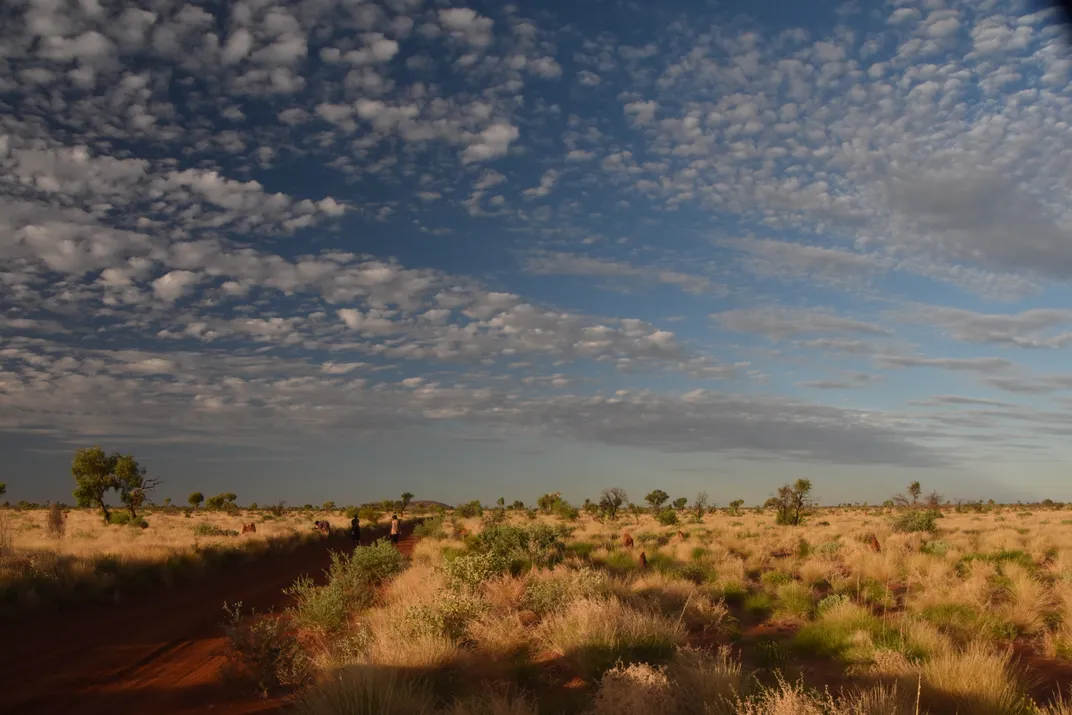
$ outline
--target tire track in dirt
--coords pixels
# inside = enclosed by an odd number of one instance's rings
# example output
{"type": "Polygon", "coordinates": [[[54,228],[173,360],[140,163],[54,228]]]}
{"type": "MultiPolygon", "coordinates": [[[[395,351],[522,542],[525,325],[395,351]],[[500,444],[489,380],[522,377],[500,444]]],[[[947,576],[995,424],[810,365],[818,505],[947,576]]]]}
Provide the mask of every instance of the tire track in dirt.
{"type": "MultiPolygon", "coordinates": [[[[223,604],[242,601],[244,609],[254,608],[260,612],[289,604],[283,590],[304,574],[321,581],[330,562],[329,551],[346,549],[350,541],[340,537],[298,546],[295,551],[225,568],[190,584],[141,592],[117,604],[77,606],[58,613],[36,613],[20,622],[0,623],[0,713],[63,713],[67,715],[115,715],[119,713],[150,713],[161,715],[191,715],[198,713],[241,715],[278,711],[285,702],[282,698],[264,699],[221,682],[220,667],[227,661],[227,646],[222,634],[223,604]]],[[[398,547],[407,555],[413,551],[413,523],[402,525],[404,538],[398,547]]],[[[384,529],[363,529],[362,544],[384,535],[384,529]]]]}

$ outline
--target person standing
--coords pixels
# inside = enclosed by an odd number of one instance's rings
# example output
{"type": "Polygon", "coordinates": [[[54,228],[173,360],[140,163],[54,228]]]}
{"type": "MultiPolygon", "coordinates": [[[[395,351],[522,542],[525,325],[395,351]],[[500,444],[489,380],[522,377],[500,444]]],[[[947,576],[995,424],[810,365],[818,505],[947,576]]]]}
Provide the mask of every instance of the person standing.
{"type": "Polygon", "coordinates": [[[351,524],[351,528],[350,533],[351,537],[356,544],[360,544],[360,529],[359,518],[356,514],[352,519],[351,524]]]}
{"type": "Polygon", "coordinates": [[[390,525],[390,537],[393,544],[399,544],[400,528],[399,520],[397,514],[393,514],[390,525]]]}

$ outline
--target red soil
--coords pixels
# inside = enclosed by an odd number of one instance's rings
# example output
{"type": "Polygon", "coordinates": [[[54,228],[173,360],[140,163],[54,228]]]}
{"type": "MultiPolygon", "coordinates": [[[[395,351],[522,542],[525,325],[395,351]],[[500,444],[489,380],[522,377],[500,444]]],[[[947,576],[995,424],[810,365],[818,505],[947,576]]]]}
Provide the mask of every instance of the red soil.
{"type": "MultiPolygon", "coordinates": [[[[259,612],[288,605],[288,598],[281,592],[303,574],[321,580],[330,562],[329,549],[345,550],[348,539],[334,538],[302,545],[290,553],[231,567],[196,582],[165,590],[145,592],[122,603],[71,608],[61,613],[35,614],[20,622],[0,623],[0,713],[63,713],[67,715],[116,715],[124,713],[240,715],[281,711],[283,698],[265,699],[221,680],[220,669],[227,660],[227,647],[221,631],[224,603],[242,602],[244,610],[254,608],[259,612]]],[[[400,549],[409,556],[415,541],[411,524],[404,525],[400,549]]],[[[363,542],[383,534],[363,528],[363,542]]]]}

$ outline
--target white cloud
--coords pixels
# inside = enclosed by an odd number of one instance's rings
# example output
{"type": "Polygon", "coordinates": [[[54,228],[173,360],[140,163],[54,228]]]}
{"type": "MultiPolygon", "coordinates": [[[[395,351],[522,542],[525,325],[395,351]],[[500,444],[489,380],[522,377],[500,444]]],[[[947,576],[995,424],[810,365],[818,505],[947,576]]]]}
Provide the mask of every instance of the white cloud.
{"type": "Polygon", "coordinates": [[[510,145],[519,137],[519,131],[517,127],[503,123],[496,123],[469,138],[468,144],[461,154],[462,164],[485,161],[505,155],[509,149],[510,145]]]}
{"type": "Polygon", "coordinates": [[[155,295],[162,300],[170,303],[174,302],[184,295],[190,292],[195,285],[200,281],[200,276],[192,271],[182,270],[174,270],[153,281],[152,285],[155,295]]]}
{"type": "Polygon", "coordinates": [[[484,48],[491,44],[493,21],[489,18],[481,16],[469,8],[451,8],[438,10],[439,22],[445,31],[454,36],[477,48],[484,48]]]}

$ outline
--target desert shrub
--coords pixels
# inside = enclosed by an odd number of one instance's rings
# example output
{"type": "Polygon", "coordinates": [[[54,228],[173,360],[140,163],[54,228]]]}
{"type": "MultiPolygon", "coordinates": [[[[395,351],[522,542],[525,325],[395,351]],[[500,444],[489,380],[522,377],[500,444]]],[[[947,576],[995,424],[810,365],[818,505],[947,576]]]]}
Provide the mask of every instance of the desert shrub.
{"type": "Polygon", "coordinates": [[[224,605],[226,615],[224,629],[230,651],[230,659],[227,670],[230,676],[250,681],[262,694],[268,694],[283,687],[300,685],[306,682],[312,673],[311,664],[294,635],[288,631],[286,619],[262,615],[252,612],[247,617],[243,613],[240,601],[232,606],[224,605]]]}
{"type": "Polygon", "coordinates": [[[477,499],[473,501],[459,505],[455,509],[455,514],[462,518],[472,518],[481,517],[483,514],[483,508],[481,504],[477,499]]]}
{"type": "Polygon", "coordinates": [[[789,583],[793,580],[791,574],[777,570],[774,570],[763,573],[760,578],[762,583],[768,586],[777,586],[789,583]]]}
{"type": "Polygon", "coordinates": [[[821,611],[818,619],[800,629],[794,639],[794,646],[799,652],[827,657],[840,658],[846,660],[858,660],[865,655],[858,650],[862,648],[869,653],[872,646],[871,637],[882,631],[882,622],[868,610],[849,601],[827,604],[821,611]]]}
{"type": "Polygon", "coordinates": [[[800,583],[793,582],[780,585],[776,591],[778,613],[802,619],[808,618],[814,606],[811,590],[800,583]]]}
{"type": "Polygon", "coordinates": [[[666,507],[656,512],[655,517],[660,524],[664,526],[670,526],[678,524],[679,522],[678,516],[674,509],[670,507],[666,507]]]}
{"type": "Polygon", "coordinates": [[[442,539],[446,536],[444,528],[444,519],[441,515],[433,518],[427,519],[415,527],[413,533],[417,538],[434,539],[442,539]]]}
{"type": "Polygon", "coordinates": [[[933,533],[937,531],[937,519],[942,517],[941,511],[934,509],[913,509],[902,512],[893,518],[891,526],[894,531],[903,533],[926,532],[933,533]]]}
{"type": "Polygon", "coordinates": [[[469,625],[486,609],[486,604],[481,600],[462,593],[448,591],[431,603],[410,605],[406,610],[401,621],[397,626],[403,632],[411,636],[432,635],[442,635],[455,640],[463,638],[469,625]]]}
{"type": "Polygon", "coordinates": [[[533,578],[527,583],[522,601],[524,607],[538,614],[543,615],[556,611],[572,600],[583,597],[593,596],[602,591],[605,585],[605,579],[602,574],[587,568],[568,572],[545,578],[533,578]]]}
{"type": "Polygon", "coordinates": [[[346,623],[348,608],[347,600],[342,589],[329,583],[328,586],[318,587],[310,577],[303,576],[284,592],[295,599],[295,604],[289,611],[295,623],[302,627],[328,632],[335,631],[346,623]]]}
{"type": "Polygon", "coordinates": [[[940,556],[944,555],[950,549],[950,545],[947,541],[941,540],[933,540],[923,544],[920,549],[921,552],[926,554],[940,556]]]}
{"type": "Polygon", "coordinates": [[[819,555],[828,558],[832,558],[838,555],[842,547],[840,540],[836,539],[824,542],[815,548],[815,552],[819,555]]]}
{"type": "Polygon", "coordinates": [[[585,677],[599,676],[620,661],[624,663],[646,662],[656,664],[670,660],[678,645],[684,642],[686,631],[680,620],[649,611],[630,608],[615,598],[608,599],[580,598],[569,604],[563,611],[551,615],[544,623],[543,638],[548,649],[571,660],[585,677]]]}
{"type": "Polygon", "coordinates": [[[564,528],[539,524],[528,527],[523,527],[508,525],[489,525],[473,541],[473,551],[492,554],[506,562],[522,564],[529,563],[541,567],[551,566],[561,561],[566,553],[565,539],[570,532],[564,528]]]}
{"type": "Polygon", "coordinates": [[[109,521],[110,524],[123,526],[129,524],[131,520],[129,513],[125,512],[116,512],[110,514],[109,521]]]}
{"type": "MultiPolygon", "coordinates": [[[[217,537],[238,536],[238,532],[234,530],[224,529],[215,525],[207,523],[200,523],[195,527],[194,532],[195,536],[206,537],[217,537]]],[[[124,514],[123,516],[128,516],[124,514]]]]}
{"type": "Polygon", "coordinates": [[[508,571],[509,563],[505,558],[493,552],[484,552],[457,556],[444,562],[443,569],[449,584],[454,587],[464,587],[475,588],[485,581],[508,571]]]}
{"type": "Polygon", "coordinates": [[[377,586],[406,569],[406,559],[387,539],[380,539],[372,544],[355,548],[348,554],[331,551],[332,561],[329,572],[330,584],[339,586],[352,597],[356,594],[362,594],[361,599],[369,599],[377,586]]]}
{"type": "Polygon", "coordinates": [[[743,600],[743,606],[746,611],[754,615],[766,615],[773,611],[773,600],[770,595],[764,592],[759,592],[746,595],[743,600]]]}

